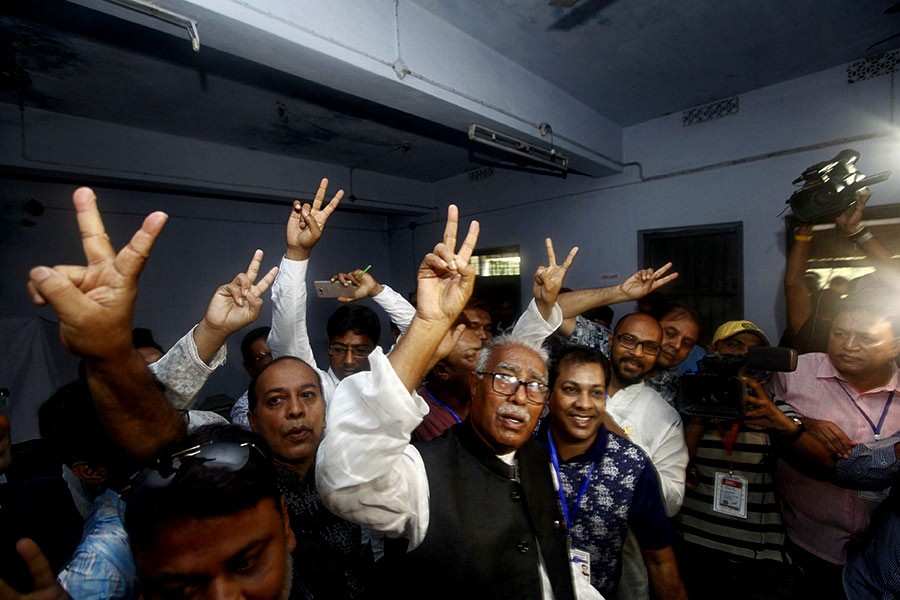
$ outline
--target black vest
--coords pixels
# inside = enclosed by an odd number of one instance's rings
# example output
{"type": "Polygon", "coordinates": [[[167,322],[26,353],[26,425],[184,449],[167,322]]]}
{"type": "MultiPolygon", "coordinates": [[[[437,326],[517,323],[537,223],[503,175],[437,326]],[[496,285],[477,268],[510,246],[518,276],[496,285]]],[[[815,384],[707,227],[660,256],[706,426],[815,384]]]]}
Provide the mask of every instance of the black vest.
{"type": "Polygon", "coordinates": [[[539,599],[541,595],[538,551],[542,553],[556,600],[568,600],[574,598],[565,531],[550,473],[549,457],[542,445],[530,439],[517,453],[520,483],[514,480],[514,469],[492,454],[465,420],[438,439],[416,445],[425,463],[430,492],[430,518],[426,536],[422,545],[406,554],[407,540],[387,541],[383,591],[392,597],[475,599],[482,598],[539,599]]]}

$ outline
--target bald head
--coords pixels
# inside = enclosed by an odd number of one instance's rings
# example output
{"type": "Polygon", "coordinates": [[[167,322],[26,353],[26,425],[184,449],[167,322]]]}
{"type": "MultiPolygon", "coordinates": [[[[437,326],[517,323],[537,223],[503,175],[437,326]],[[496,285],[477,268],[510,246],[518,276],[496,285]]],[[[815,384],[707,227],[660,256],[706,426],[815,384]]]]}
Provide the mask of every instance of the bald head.
{"type": "Polygon", "coordinates": [[[615,335],[619,335],[636,330],[640,330],[651,336],[656,335],[659,339],[656,341],[661,341],[662,335],[662,330],[658,321],[651,316],[640,312],[636,312],[624,316],[618,322],[614,331],[615,335]],[[657,332],[656,334],[650,333],[653,331],[657,332]]]}

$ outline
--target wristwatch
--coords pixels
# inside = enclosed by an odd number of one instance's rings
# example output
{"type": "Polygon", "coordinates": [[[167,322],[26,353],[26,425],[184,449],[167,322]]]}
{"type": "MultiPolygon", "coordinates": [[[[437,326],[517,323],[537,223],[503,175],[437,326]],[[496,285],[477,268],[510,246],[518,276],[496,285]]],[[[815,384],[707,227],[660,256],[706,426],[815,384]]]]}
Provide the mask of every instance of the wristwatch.
{"type": "Polygon", "coordinates": [[[784,436],[783,439],[786,441],[791,442],[795,441],[806,431],[806,427],[799,418],[795,416],[791,416],[789,419],[797,425],[797,429],[793,432],[784,436]]]}

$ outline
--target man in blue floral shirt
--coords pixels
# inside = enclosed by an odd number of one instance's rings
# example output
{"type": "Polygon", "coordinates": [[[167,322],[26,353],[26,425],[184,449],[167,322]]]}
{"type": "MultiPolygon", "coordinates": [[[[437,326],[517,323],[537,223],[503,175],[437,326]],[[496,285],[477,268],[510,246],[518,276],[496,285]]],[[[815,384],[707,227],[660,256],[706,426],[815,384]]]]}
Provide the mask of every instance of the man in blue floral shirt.
{"type": "Polygon", "coordinates": [[[580,563],[579,569],[606,598],[615,598],[621,570],[622,550],[628,528],[633,531],[640,545],[656,597],[662,600],[686,598],[671,545],[672,535],[658,479],[649,457],[636,445],[604,428],[606,390],[610,369],[608,360],[597,350],[581,346],[570,346],[563,350],[550,372],[551,397],[549,418],[540,433],[540,438],[549,448],[554,469],[560,482],[559,494],[572,545],[571,561],[580,563]]]}

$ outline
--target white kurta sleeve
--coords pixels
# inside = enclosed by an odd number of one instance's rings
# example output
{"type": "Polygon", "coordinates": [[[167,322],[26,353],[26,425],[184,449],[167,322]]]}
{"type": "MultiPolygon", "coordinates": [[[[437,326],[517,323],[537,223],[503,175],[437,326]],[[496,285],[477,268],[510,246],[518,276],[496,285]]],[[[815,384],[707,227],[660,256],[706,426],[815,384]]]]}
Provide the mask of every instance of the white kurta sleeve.
{"type": "Polygon", "coordinates": [[[680,421],[673,423],[663,431],[651,457],[653,463],[657,470],[665,504],[667,515],[671,517],[675,516],[681,508],[684,498],[685,491],[686,471],[689,458],[682,427],[680,421]]]}
{"type": "Polygon", "coordinates": [[[562,311],[557,302],[553,304],[549,320],[545,320],[541,315],[536,305],[536,301],[532,298],[528,306],[516,323],[513,329],[513,334],[524,337],[537,343],[541,343],[561,326],[563,320],[562,315],[562,311]]]}
{"type": "Polygon", "coordinates": [[[313,367],[317,367],[310,343],[307,326],[307,293],[306,278],[309,260],[295,261],[286,258],[282,259],[276,279],[272,286],[272,323],[267,342],[274,358],[287,355],[294,356],[303,360],[313,367]]]}
{"type": "Polygon", "coordinates": [[[321,498],[329,510],[343,518],[392,537],[404,537],[410,540],[410,549],[417,547],[425,537],[429,520],[428,483],[423,461],[419,453],[410,443],[410,436],[428,412],[427,404],[417,395],[408,392],[379,347],[369,357],[371,371],[356,374],[341,380],[327,408],[327,431],[317,452],[316,481],[321,498]]]}
{"type": "Polygon", "coordinates": [[[415,315],[415,308],[400,294],[388,286],[383,284],[383,291],[372,298],[385,312],[393,323],[397,325],[401,333],[405,333],[415,315]]]}
{"type": "Polygon", "coordinates": [[[154,375],[165,387],[165,397],[177,410],[187,410],[193,406],[199,391],[214,371],[226,361],[227,350],[225,345],[218,349],[207,366],[200,358],[193,337],[195,326],[155,363],[150,364],[149,368],[154,375]]]}

